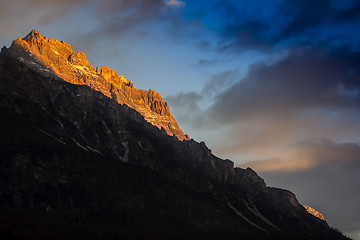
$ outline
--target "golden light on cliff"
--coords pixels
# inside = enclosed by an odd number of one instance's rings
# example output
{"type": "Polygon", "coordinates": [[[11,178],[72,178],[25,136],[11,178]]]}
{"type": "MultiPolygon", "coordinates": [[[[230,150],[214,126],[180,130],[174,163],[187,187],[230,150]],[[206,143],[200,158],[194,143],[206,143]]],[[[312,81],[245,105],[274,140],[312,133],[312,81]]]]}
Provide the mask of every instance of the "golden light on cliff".
{"type": "Polygon", "coordinates": [[[304,206],[308,213],[309,213],[318,218],[322,220],[324,220],[324,218],[322,214],[313,208],[309,206],[305,205],[304,206]]]}

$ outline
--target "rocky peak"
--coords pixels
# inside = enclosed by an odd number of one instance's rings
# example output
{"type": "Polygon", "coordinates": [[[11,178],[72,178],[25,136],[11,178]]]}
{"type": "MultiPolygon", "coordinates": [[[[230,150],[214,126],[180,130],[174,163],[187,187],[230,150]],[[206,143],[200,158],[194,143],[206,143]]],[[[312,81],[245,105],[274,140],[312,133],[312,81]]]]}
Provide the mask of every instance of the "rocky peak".
{"type": "Polygon", "coordinates": [[[106,66],[102,66],[101,69],[98,67],[97,66],[96,72],[108,81],[115,85],[117,88],[121,89],[123,85],[123,84],[127,84],[128,82],[123,76],[119,76],[114,70],[106,66]]]}
{"type": "Polygon", "coordinates": [[[166,102],[163,102],[161,95],[157,92],[151,89],[150,89],[147,94],[148,100],[147,98],[148,106],[149,104],[151,110],[159,114],[160,115],[165,116],[169,114],[170,112],[169,108],[166,102]]]}
{"type": "Polygon", "coordinates": [[[60,79],[73,84],[82,85],[86,85],[100,92],[121,104],[125,104],[130,107],[136,110],[149,122],[160,129],[164,129],[170,136],[175,136],[180,140],[189,139],[181,130],[172,115],[167,104],[162,99],[159,93],[152,90],[146,91],[135,88],[132,82],[119,75],[111,68],[104,66],[95,69],[88,61],[85,54],[80,51],[75,52],[70,45],[63,41],[59,41],[53,38],[49,38],[42,36],[37,30],[32,30],[26,37],[15,40],[10,48],[1,51],[17,59],[35,71],[46,77],[51,77],[60,79]]]}
{"type": "Polygon", "coordinates": [[[304,205],[304,206],[307,211],[307,212],[316,217],[322,220],[324,220],[324,218],[322,214],[313,208],[307,205],[304,205]]]}
{"type": "Polygon", "coordinates": [[[86,58],[85,54],[83,52],[79,51],[76,52],[78,53],[73,53],[68,56],[68,61],[73,65],[82,66],[87,68],[93,71],[95,70],[90,64],[86,58]]]}
{"type": "Polygon", "coordinates": [[[44,37],[36,30],[34,28],[30,33],[23,38],[23,40],[27,41],[28,42],[32,41],[33,39],[42,38],[44,37]]]}

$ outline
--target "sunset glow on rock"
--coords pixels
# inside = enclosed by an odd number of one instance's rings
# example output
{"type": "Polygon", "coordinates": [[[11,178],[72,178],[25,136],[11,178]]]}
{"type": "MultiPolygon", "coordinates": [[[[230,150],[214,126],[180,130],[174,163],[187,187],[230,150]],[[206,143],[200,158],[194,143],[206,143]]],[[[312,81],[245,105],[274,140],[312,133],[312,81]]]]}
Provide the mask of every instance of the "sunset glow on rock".
{"type": "Polygon", "coordinates": [[[116,72],[108,67],[104,66],[95,70],[87,60],[85,54],[80,51],[76,53],[72,50],[71,46],[64,42],[51,38],[43,37],[38,31],[33,30],[23,39],[20,38],[14,41],[8,53],[13,56],[21,55],[27,57],[24,61],[27,65],[47,76],[50,75],[74,84],[82,85],[86,85],[96,90],[101,92],[121,104],[125,104],[141,113],[146,120],[160,129],[164,129],[170,136],[175,136],[180,140],[188,139],[179,127],[176,121],[172,115],[167,104],[162,99],[159,93],[152,90],[146,91],[135,88],[132,83],[128,81],[122,76],[118,76],[116,72]],[[32,62],[40,60],[44,68],[40,68],[32,62]]]}
{"type": "Polygon", "coordinates": [[[309,206],[305,205],[304,206],[308,213],[309,213],[318,218],[322,220],[325,220],[322,214],[314,209],[315,208],[313,208],[309,206]]]}

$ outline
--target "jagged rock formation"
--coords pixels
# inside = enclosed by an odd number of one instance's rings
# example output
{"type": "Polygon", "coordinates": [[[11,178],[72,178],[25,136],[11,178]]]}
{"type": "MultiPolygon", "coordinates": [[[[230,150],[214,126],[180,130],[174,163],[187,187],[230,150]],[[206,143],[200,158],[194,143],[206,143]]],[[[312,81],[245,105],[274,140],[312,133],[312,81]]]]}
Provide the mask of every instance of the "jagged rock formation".
{"type": "MultiPolygon", "coordinates": [[[[310,215],[291,192],[266,186],[265,182],[251,169],[234,168],[233,162],[221,159],[213,155],[203,142],[199,143],[192,140],[182,141],[146,121],[142,114],[126,104],[121,105],[117,98],[107,95],[89,84],[74,84],[61,78],[44,60],[38,61],[27,53],[28,57],[14,53],[24,54],[23,49],[13,44],[11,51],[4,49],[0,55],[0,162],[0,239],[47,239],[51,238],[64,239],[347,239],[339,233],[331,229],[326,222],[310,215]]],[[[131,101],[152,105],[155,113],[166,114],[163,107],[156,105],[154,99],[161,98],[156,92],[135,90],[123,94],[133,93],[131,101]]],[[[120,85],[124,88],[135,89],[127,85],[129,82],[117,77],[111,70],[103,68],[95,71],[110,86],[120,85]]],[[[69,72],[69,77],[79,77],[74,82],[90,80],[69,72]]],[[[70,62],[78,65],[80,60],[75,56],[70,62]]],[[[83,65],[87,63],[83,55],[78,53],[83,65]]],[[[91,80],[94,85],[99,83],[91,80]]]]}
{"type": "Polygon", "coordinates": [[[307,205],[304,205],[304,206],[308,213],[309,213],[318,218],[322,220],[324,220],[324,218],[322,214],[313,208],[307,205]]]}
{"type": "Polygon", "coordinates": [[[9,49],[3,48],[3,53],[17,58],[31,68],[43,76],[66,81],[73,84],[86,85],[94,89],[115,100],[120,104],[124,104],[136,110],[149,122],[160,129],[163,128],[170,136],[175,135],[179,140],[190,139],[182,131],[172,115],[166,102],[163,101],[160,94],[151,89],[148,91],[136,89],[132,82],[127,80],[122,76],[118,76],[115,71],[105,66],[95,69],[88,61],[84,53],[80,51],[74,52],[71,46],[63,41],[59,41],[53,38],[49,38],[42,36],[37,30],[32,30],[26,37],[15,40],[9,49]]]}

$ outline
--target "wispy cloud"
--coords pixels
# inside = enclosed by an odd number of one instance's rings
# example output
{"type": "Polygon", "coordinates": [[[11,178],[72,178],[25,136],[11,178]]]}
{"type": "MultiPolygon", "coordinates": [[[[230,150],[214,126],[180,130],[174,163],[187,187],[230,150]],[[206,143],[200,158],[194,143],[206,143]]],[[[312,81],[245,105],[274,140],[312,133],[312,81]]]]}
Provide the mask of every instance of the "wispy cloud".
{"type": "Polygon", "coordinates": [[[360,180],[360,171],[359,144],[351,143],[343,143],[337,144],[331,141],[318,141],[314,142],[310,141],[305,143],[300,144],[298,151],[299,155],[298,157],[300,162],[300,156],[306,156],[312,159],[316,164],[310,168],[296,169],[292,171],[285,170],[269,171],[258,172],[266,180],[268,185],[288,189],[296,193],[299,201],[303,204],[311,205],[324,214],[325,219],[330,225],[343,230],[357,230],[360,226],[360,220],[357,213],[360,211],[360,207],[358,203],[360,198],[360,193],[357,189],[357,184],[360,180]]]}
{"type": "Polygon", "coordinates": [[[193,126],[197,126],[205,124],[205,118],[204,120],[201,113],[202,111],[198,103],[202,100],[202,96],[199,94],[194,92],[190,92],[188,93],[180,93],[173,95],[166,96],[166,100],[172,108],[172,109],[176,109],[176,117],[177,121],[181,122],[185,122],[189,123],[193,126]]]}
{"type": "Polygon", "coordinates": [[[310,140],[308,141],[303,141],[283,149],[279,156],[280,159],[267,159],[245,163],[241,165],[251,167],[257,171],[261,172],[302,171],[312,169],[322,165],[347,165],[353,163],[360,169],[360,145],[356,143],[336,143],[330,140],[324,140],[316,141],[310,140]]]}
{"type": "Polygon", "coordinates": [[[166,6],[173,7],[181,7],[185,6],[185,2],[178,0],[168,0],[165,2],[166,6]]]}
{"type": "Polygon", "coordinates": [[[26,20],[33,19],[34,23],[43,24],[48,24],[52,23],[62,17],[67,13],[72,10],[72,8],[82,4],[88,3],[88,0],[66,0],[62,1],[56,0],[51,1],[43,0],[21,0],[13,1],[9,0],[1,1],[0,15],[1,21],[7,21],[11,19],[12,25],[17,22],[22,24],[26,23],[26,20]],[[13,17],[16,16],[16,18],[13,17]]]}

